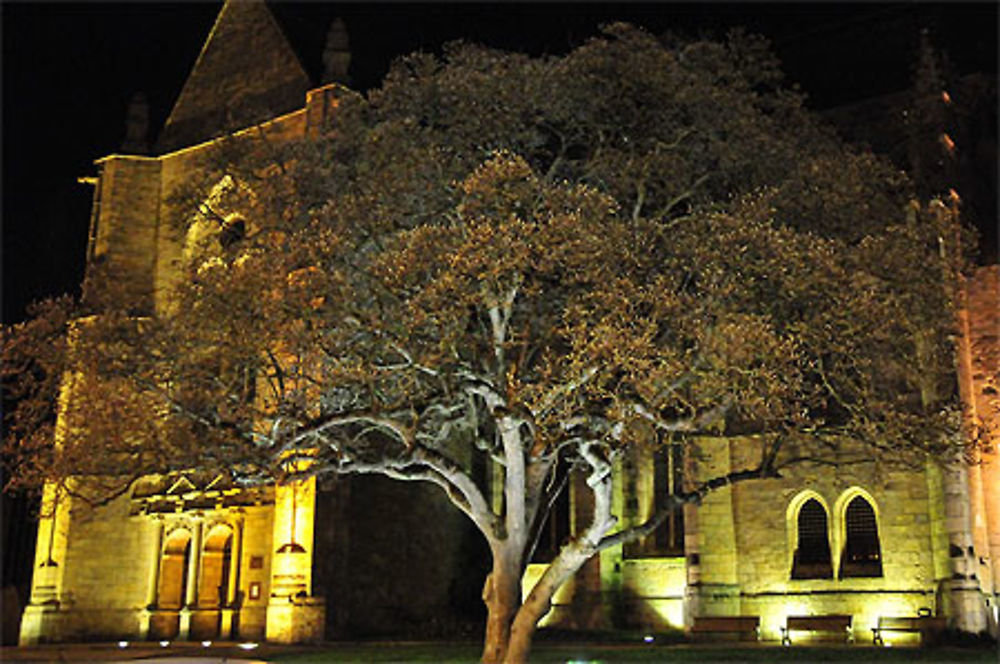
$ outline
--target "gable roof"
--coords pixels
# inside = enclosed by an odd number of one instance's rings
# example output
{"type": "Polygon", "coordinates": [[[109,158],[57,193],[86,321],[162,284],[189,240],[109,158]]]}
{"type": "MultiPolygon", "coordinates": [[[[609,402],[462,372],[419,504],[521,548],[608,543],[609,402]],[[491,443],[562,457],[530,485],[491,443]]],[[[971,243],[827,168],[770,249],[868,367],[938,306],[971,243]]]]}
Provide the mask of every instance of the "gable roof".
{"type": "Polygon", "coordinates": [[[310,79],[271,12],[262,0],[226,0],[157,141],[157,151],[162,153],[209,139],[224,132],[252,125],[302,106],[310,83],[310,79]]]}

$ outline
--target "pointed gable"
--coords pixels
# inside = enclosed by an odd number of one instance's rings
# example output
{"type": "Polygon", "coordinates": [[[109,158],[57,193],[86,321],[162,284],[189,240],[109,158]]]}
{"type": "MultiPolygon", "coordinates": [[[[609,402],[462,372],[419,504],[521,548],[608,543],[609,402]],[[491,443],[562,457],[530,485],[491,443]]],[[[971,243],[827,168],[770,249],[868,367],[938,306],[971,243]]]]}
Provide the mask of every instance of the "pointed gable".
{"type": "Polygon", "coordinates": [[[226,0],[162,131],[157,147],[161,153],[207,140],[226,131],[246,127],[302,106],[311,82],[271,13],[262,0],[226,0]]]}
{"type": "Polygon", "coordinates": [[[181,495],[187,493],[196,489],[195,485],[186,477],[181,476],[164,492],[168,495],[181,495]]]}

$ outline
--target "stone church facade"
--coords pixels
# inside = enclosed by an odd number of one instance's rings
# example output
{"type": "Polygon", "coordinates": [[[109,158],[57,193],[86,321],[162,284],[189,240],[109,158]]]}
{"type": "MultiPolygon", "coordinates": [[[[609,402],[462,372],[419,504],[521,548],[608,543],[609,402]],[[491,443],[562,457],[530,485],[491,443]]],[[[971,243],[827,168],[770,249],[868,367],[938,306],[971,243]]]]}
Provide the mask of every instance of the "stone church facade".
{"type": "MultiPolygon", "coordinates": [[[[326,490],[311,482],[249,490],[231,486],[224,478],[195,472],[141,480],[129,493],[96,512],[85,512],[49,488],[39,527],[31,597],[21,622],[22,644],[75,639],[116,638],[163,640],[243,639],[303,642],[363,631],[366,625],[418,624],[477,601],[479,569],[460,573],[474,546],[460,516],[433,492],[345,482],[326,490]],[[423,537],[445,544],[407,549],[408,523],[439,524],[423,537]],[[414,505],[412,517],[366,512],[380,499],[414,505]],[[385,519],[394,541],[380,541],[363,526],[372,518],[385,519]],[[427,569],[426,575],[411,574],[399,561],[427,569]],[[377,551],[395,547],[398,558],[377,551]]],[[[602,552],[562,589],[543,625],[573,629],[643,628],[649,630],[685,629],[696,616],[760,616],[762,637],[776,641],[788,615],[850,614],[856,639],[863,643],[880,616],[944,616],[955,630],[997,633],[1000,577],[1000,440],[993,438],[972,465],[903,471],[873,465],[796,471],[786,477],[730,486],[683,510],[645,540],[602,552]]],[[[168,223],[169,192],[232,119],[221,100],[252,110],[241,125],[259,127],[273,138],[309,136],[336,110],[340,82],[314,86],[264,2],[226,2],[151,155],[115,154],[98,160],[88,257],[121,275],[145,310],[163,310],[161,294],[177,275],[173,262],[184,252],[183,241],[168,223]]],[[[982,268],[967,285],[958,365],[962,396],[973,418],[998,413],[1000,268],[982,268]]],[[[691,474],[719,475],[749,463],[756,447],[749,441],[704,440],[697,466],[676,456],[637,456],[621,464],[615,509],[625,522],[639,521],[691,474]]],[[[553,545],[587,513],[572,484],[546,539],[553,545]]],[[[346,72],[346,38],[323,56],[333,81],[346,72]]],[[[538,561],[527,568],[527,586],[544,571],[544,542],[538,561]]],[[[62,398],[79,398],[68,384],[62,398]]]]}

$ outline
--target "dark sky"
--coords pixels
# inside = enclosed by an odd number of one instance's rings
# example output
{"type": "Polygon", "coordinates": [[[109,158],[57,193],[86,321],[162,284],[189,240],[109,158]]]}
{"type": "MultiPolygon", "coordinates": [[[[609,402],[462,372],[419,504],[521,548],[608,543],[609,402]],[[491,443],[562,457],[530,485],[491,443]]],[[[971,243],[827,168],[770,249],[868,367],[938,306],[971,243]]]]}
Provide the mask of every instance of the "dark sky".
{"type": "MultiPolygon", "coordinates": [[[[126,105],[133,92],[143,90],[151,100],[153,124],[162,125],[222,2],[90,4],[86,3],[2,2],[3,104],[3,320],[10,323],[23,317],[25,303],[35,298],[75,290],[81,278],[92,188],[75,183],[78,176],[97,174],[92,160],[118,150],[123,136],[126,105]]],[[[348,24],[354,56],[352,71],[357,88],[375,87],[393,57],[416,49],[436,51],[444,41],[460,38],[533,53],[561,53],[595,33],[598,24],[620,19],[641,25],[658,34],[670,29],[691,36],[719,34],[729,26],[742,25],[771,39],[791,81],[801,84],[815,108],[825,108],[908,87],[918,31],[928,27],[936,45],[948,51],[957,73],[997,72],[997,2],[968,3],[818,4],[507,3],[395,4],[391,3],[278,5],[287,25],[308,39],[321,39],[331,18],[339,13],[348,24]]]]}

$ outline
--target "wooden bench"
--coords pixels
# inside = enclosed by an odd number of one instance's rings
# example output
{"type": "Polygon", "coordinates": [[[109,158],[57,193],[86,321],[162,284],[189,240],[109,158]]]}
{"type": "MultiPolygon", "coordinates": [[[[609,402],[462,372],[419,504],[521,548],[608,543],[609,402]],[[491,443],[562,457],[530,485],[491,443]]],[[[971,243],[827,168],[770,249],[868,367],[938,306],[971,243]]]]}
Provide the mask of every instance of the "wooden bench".
{"type": "Polygon", "coordinates": [[[852,629],[852,615],[829,614],[831,615],[797,616],[786,616],[786,624],[781,629],[783,645],[791,645],[791,631],[803,631],[827,633],[843,636],[848,644],[854,641],[852,629]]]}
{"type": "Polygon", "coordinates": [[[708,634],[736,634],[739,640],[745,636],[756,640],[760,640],[760,616],[700,616],[695,617],[689,633],[693,636],[708,634]]]}
{"type": "Polygon", "coordinates": [[[885,617],[879,617],[877,627],[872,628],[874,645],[885,645],[881,633],[890,631],[920,633],[921,644],[944,631],[947,625],[946,619],[932,616],[889,616],[885,617]]]}

